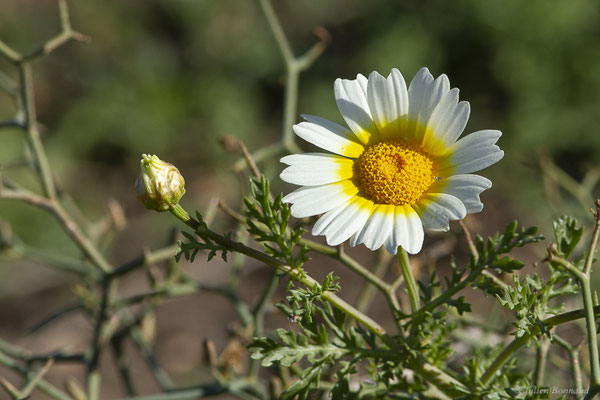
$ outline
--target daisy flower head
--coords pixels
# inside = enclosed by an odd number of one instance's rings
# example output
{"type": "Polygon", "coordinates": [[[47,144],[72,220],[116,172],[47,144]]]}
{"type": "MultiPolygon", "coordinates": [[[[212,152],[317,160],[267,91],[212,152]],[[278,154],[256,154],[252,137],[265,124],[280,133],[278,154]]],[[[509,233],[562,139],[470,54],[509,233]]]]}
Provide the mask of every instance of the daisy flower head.
{"type": "Polygon", "coordinates": [[[426,67],[417,72],[408,88],[401,73],[394,68],[387,78],[374,71],[367,77],[359,74],[355,80],[337,79],[334,85],[335,100],[348,128],[316,116],[303,115],[305,121],[293,126],[296,135],[328,152],[287,155],[280,160],[289,166],[279,176],[286,182],[302,186],[284,197],[283,201],[291,204],[291,215],[300,218],[323,214],[313,226],[312,235],[325,235],[328,244],[337,245],[349,239],[351,247],[362,243],[373,251],[383,246],[394,255],[400,246],[413,255],[421,250],[424,238],[424,228],[445,231],[449,229],[449,221],[463,219],[467,214],[481,211],[483,207],[479,197],[482,191],[491,187],[491,181],[474,173],[499,161],[505,153],[495,144],[502,133],[496,130],[481,130],[458,139],[465,127],[470,113],[469,102],[459,101],[457,88],[450,89],[448,77],[443,74],[435,79],[426,67]]]}

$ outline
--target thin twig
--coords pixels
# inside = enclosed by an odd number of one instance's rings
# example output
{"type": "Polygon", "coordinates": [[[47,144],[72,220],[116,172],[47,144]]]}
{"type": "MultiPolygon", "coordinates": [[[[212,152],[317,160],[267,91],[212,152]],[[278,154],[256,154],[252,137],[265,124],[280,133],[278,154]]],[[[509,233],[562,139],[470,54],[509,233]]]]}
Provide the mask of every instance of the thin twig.
{"type": "Polygon", "coordinates": [[[259,179],[262,175],[255,161],[252,156],[248,151],[243,141],[239,140],[238,143],[240,150],[241,151],[243,156],[255,177],[259,179]]]}
{"type": "Polygon", "coordinates": [[[141,266],[145,265],[148,263],[156,263],[174,258],[175,253],[177,249],[177,245],[171,245],[160,249],[154,250],[120,265],[107,275],[110,280],[124,275],[135,270],[141,266]]]}
{"type": "MultiPolygon", "coordinates": [[[[72,400],[72,398],[42,378],[40,378],[36,383],[37,388],[38,388],[47,395],[51,398],[55,400],[72,400]]],[[[28,379],[34,379],[35,374],[24,367],[20,365],[14,360],[1,351],[0,352],[0,364],[16,372],[22,376],[28,379]]]]}
{"type": "MultiPolygon", "coordinates": [[[[253,337],[262,337],[264,334],[264,317],[269,301],[278,287],[279,279],[279,274],[275,269],[271,274],[269,281],[253,311],[254,323],[254,328],[253,337]]],[[[260,362],[259,360],[252,360],[249,373],[250,376],[258,377],[260,362]]]]}
{"type": "Polygon", "coordinates": [[[18,98],[19,93],[19,89],[17,83],[9,76],[4,72],[0,70],[0,88],[8,94],[14,99],[18,98]]]}
{"type": "Polygon", "coordinates": [[[2,189],[0,188],[0,198],[14,200],[18,200],[45,210],[53,214],[60,224],[83,252],[101,272],[106,273],[112,270],[112,266],[108,263],[93,243],[89,240],[57,201],[39,196],[30,192],[2,189]]]}
{"type": "Polygon", "coordinates": [[[472,239],[472,238],[471,234],[463,220],[458,220],[459,224],[462,230],[465,237],[466,242],[472,257],[476,260],[478,259],[478,253],[475,245],[472,239]]]}
{"type": "Polygon", "coordinates": [[[580,342],[578,346],[573,346],[555,332],[554,332],[552,336],[552,340],[565,349],[569,353],[570,361],[571,372],[573,380],[577,393],[583,393],[583,383],[580,363],[579,356],[579,352],[582,342],[580,342]]]}
{"type": "Polygon", "coordinates": [[[54,363],[54,359],[51,358],[47,360],[45,364],[42,368],[26,385],[21,391],[22,398],[25,399],[29,398],[34,389],[35,389],[40,381],[48,372],[54,363]]]}
{"type": "MultiPolygon", "coordinates": [[[[330,35],[323,27],[316,28],[314,32],[318,40],[309,50],[299,57],[295,56],[288,39],[274,11],[270,0],[259,0],[260,7],[281,53],[285,66],[286,72],[282,127],[282,136],[280,142],[258,151],[253,154],[253,160],[259,161],[273,155],[284,151],[291,152],[298,152],[299,148],[295,142],[292,127],[297,117],[298,89],[300,73],[310,67],[324,51],[330,41],[330,35]]],[[[240,170],[243,164],[239,161],[234,164],[234,170],[240,170]]]]}
{"type": "Polygon", "coordinates": [[[105,279],[102,286],[101,299],[97,313],[96,322],[93,339],[90,349],[90,356],[87,365],[87,396],[88,400],[98,400],[100,391],[100,379],[99,364],[100,354],[103,348],[103,344],[101,339],[103,334],[104,324],[107,318],[107,312],[110,301],[109,299],[112,288],[111,280],[105,279]]]}
{"type": "Polygon", "coordinates": [[[568,174],[556,165],[547,153],[539,153],[539,163],[542,173],[546,175],[551,179],[557,183],[579,201],[580,204],[587,209],[594,199],[585,186],[579,183],[568,174]]]}
{"type": "Polygon", "coordinates": [[[18,69],[20,82],[21,94],[21,99],[23,104],[25,120],[24,121],[26,129],[28,142],[35,157],[37,166],[45,196],[51,199],[56,199],[56,190],[50,167],[40,136],[36,113],[34,96],[33,79],[30,64],[20,64],[18,69]]]}
{"type": "Polygon", "coordinates": [[[114,340],[114,337],[111,342],[111,348],[113,352],[113,356],[115,357],[115,362],[123,383],[124,388],[128,395],[134,397],[136,394],[135,386],[129,369],[129,365],[127,357],[123,347],[123,340],[114,340]]]}
{"type": "MultiPolygon", "coordinates": [[[[356,303],[356,307],[362,312],[367,312],[372,302],[376,292],[376,287],[373,285],[369,285],[365,284],[362,288],[358,295],[356,303]]],[[[380,251],[378,256],[378,260],[373,269],[373,274],[380,279],[384,279],[384,277],[393,259],[390,254],[386,251],[380,251]]],[[[391,289],[390,287],[387,289],[391,289]]]]}

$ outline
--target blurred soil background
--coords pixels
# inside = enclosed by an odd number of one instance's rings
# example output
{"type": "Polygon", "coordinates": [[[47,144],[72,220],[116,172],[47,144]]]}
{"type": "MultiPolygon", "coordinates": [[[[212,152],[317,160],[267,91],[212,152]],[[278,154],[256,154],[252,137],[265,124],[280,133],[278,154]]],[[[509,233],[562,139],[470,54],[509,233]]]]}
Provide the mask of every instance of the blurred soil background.
{"type": "MultiPolygon", "coordinates": [[[[117,265],[167,244],[174,228],[183,229],[173,218],[146,211],[135,198],[132,188],[139,171],[140,153],[153,153],[177,165],[187,180],[184,208],[205,210],[214,195],[237,209],[247,185],[230,171],[239,155],[226,152],[218,142],[226,134],[241,139],[252,152],[279,140],[281,132],[284,64],[256,0],[149,0],[111,1],[70,1],[72,27],[91,37],[89,44],[69,43],[34,65],[36,103],[45,146],[59,182],[90,221],[102,221],[112,199],[122,207],[127,222],[106,254],[117,265]]],[[[274,7],[297,55],[316,43],[312,31],[321,25],[332,38],[323,55],[300,78],[298,113],[314,114],[342,123],[333,95],[333,80],[378,71],[386,76],[394,66],[409,80],[420,67],[427,66],[435,76],[445,72],[473,112],[465,133],[488,128],[501,129],[505,159],[482,173],[494,181],[494,187],[483,194],[484,211],[466,220],[472,231],[484,235],[500,230],[517,216],[522,224],[538,224],[549,237],[551,219],[557,212],[588,216],[577,198],[544,183],[538,159],[550,159],[579,182],[600,160],[600,3],[594,0],[550,1],[493,1],[273,0],[274,7]]],[[[29,333],[39,321],[75,301],[73,277],[45,267],[43,262],[20,259],[7,250],[0,259],[0,337],[37,352],[48,352],[65,346],[74,351],[84,351],[93,329],[78,312],[35,333],[29,333]]],[[[155,352],[159,362],[181,386],[211,378],[203,364],[203,339],[213,340],[219,352],[228,344],[227,330],[236,322],[234,310],[216,294],[201,294],[168,300],[156,313],[155,352]]],[[[56,2],[52,0],[0,0],[0,39],[25,53],[54,35],[59,27],[56,2]]],[[[77,257],[77,250],[49,214],[19,203],[0,201],[0,219],[27,245],[77,257]]],[[[0,162],[2,173],[20,182],[33,183],[32,173],[10,167],[25,153],[22,131],[10,128],[0,129],[0,162]]],[[[327,259],[317,257],[306,268],[319,279],[332,269],[342,276],[342,297],[354,301],[360,281],[327,259]]],[[[224,282],[230,267],[219,261],[209,263],[202,256],[185,270],[207,283],[224,282]]],[[[255,302],[270,271],[250,261],[244,273],[243,297],[255,302]]],[[[123,396],[117,372],[110,365],[110,352],[105,352],[102,399],[123,396]]],[[[133,347],[125,350],[141,364],[134,377],[141,395],[159,390],[133,347]]],[[[77,365],[57,364],[47,377],[60,387],[67,375],[84,382],[84,371],[77,365]]],[[[137,293],[148,289],[142,272],[127,277],[119,287],[119,293],[137,293]]],[[[279,162],[274,158],[259,165],[272,180],[276,192],[292,190],[278,179],[279,162]]],[[[10,98],[0,92],[0,121],[12,118],[15,110],[10,98]]],[[[465,256],[463,239],[456,225],[444,240],[457,243],[459,258],[465,256]]],[[[268,317],[268,327],[288,324],[284,314],[274,310],[268,317]]],[[[236,226],[219,212],[213,226],[222,232],[236,226]]],[[[366,263],[373,257],[363,247],[348,251],[366,263]]],[[[0,59],[0,70],[14,77],[12,65],[0,59]]],[[[440,243],[440,236],[428,236],[425,247],[440,243]]],[[[427,265],[427,251],[415,259],[417,265],[427,265]]],[[[540,258],[538,254],[525,254],[527,263],[540,258]]],[[[372,306],[372,317],[388,318],[372,306]]],[[[442,250],[439,269],[449,261],[442,250]]],[[[313,151],[305,142],[300,147],[313,151]]],[[[0,369],[0,375],[14,376],[0,369]]]]}

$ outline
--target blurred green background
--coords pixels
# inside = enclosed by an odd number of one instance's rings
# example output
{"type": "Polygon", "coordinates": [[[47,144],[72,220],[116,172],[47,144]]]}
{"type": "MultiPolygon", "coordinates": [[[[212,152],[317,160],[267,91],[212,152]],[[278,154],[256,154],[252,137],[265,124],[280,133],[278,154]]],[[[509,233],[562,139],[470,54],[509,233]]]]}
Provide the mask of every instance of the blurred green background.
{"type": "MultiPolygon", "coordinates": [[[[251,152],[279,140],[281,130],[284,64],[256,0],[70,1],[73,28],[91,37],[90,44],[70,43],[34,64],[36,104],[48,154],[62,187],[71,194],[89,220],[100,219],[105,213],[108,198],[115,198],[123,207],[129,223],[110,258],[123,261],[138,255],[142,248],[164,245],[172,219],[147,212],[135,199],[132,188],[138,173],[140,153],[154,153],[178,166],[186,178],[188,193],[182,202],[189,208],[203,209],[214,194],[236,205],[240,198],[239,182],[229,171],[237,156],[224,151],[217,140],[228,134],[244,140],[251,152]]],[[[316,43],[312,31],[320,25],[331,34],[331,44],[309,70],[301,74],[298,111],[342,122],[333,97],[333,81],[339,77],[349,78],[376,70],[385,75],[396,66],[409,81],[419,68],[426,65],[435,76],[445,72],[471,106],[472,114],[466,133],[490,127],[504,132],[499,144],[506,151],[504,160],[483,173],[494,180],[494,188],[482,195],[487,205],[481,230],[494,231],[515,217],[546,226],[555,211],[548,204],[537,159],[544,150],[575,180],[582,180],[586,172],[597,165],[600,154],[600,2],[593,0],[411,1],[357,0],[273,0],[273,4],[297,56],[316,43]]],[[[22,52],[31,51],[56,33],[59,27],[56,3],[51,0],[1,0],[0,39],[22,52]]],[[[0,200],[0,220],[9,221],[14,231],[25,243],[70,254],[78,253],[50,216],[26,206],[0,200]]],[[[0,297],[9,305],[41,287],[62,278],[32,267],[19,275],[5,258],[0,260],[0,297]]],[[[9,167],[25,154],[22,132],[4,127],[0,131],[0,162],[3,174],[21,182],[34,182],[29,172],[9,167]]],[[[0,120],[12,118],[15,108],[9,96],[0,92],[0,120]]],[[[19,317],[5,310],[0,316],[1,324],[19,324],[19,317]]],[[[580,212],[582,207],[567,195],[564,212],[580,212]]],[[[274,176],[280,169],[277,160],[270,160],[262,166],[274,176]]],[[[0,59],[0,69],[10,76],[16,76],[10,64],[0,59]]],[[[279,180],[275,179],[277,187],[289,191],[279,180]]]]}

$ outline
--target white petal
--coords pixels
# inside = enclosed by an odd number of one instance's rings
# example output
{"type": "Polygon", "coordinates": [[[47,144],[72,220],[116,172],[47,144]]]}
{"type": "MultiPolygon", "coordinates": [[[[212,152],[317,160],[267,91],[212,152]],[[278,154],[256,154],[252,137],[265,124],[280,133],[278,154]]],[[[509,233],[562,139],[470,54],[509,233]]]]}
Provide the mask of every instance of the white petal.
{"type": "Polygon", "coordinates": [[[359,196],[355,196],[351,201],[333,210],[321,217],[321,218],[315,226],[313,230],[313,234],[317,232],[326,236],[327,243],[333,246],[338,245],[348,239],[356,232],[362,228],[371,214],[371,210],[373,207],[373,202],[359,196]]]}
{"type": "Polygon", "coordinates": [[[451,195],[444,193],[428,193],[423,195],[420,201],[415,207],[423,222],[424,227],[431,230],[438,230],[447,231],[449,228],[449,221],[463,219],[466,215],[467,211],[463,203],[457,198],[451,195]]]}
{"type": "Polygon", "coordinates": [[[318,153],[308,153],[304,154],[296,154],[283,157],[280,162],[290,165],[280,173],[280,177],[283,181],[297,185],[312,186],[320,185],[337,182],[352,178],[353,174],[353,160],[346,158],[330,154],[318,153]]]}
{"type": "Polygon", "coordinates": [[[361,142],[367,144],[372,135],[377,136],[377,130],[375,126],[367,100],[367,87],[368,81],[364,76],[359,74],[355,80],[337,79],[334,84],[334,90],[336,102],[341,113],[347,124],[361,142]]]}
{"type": "Polygon", "coordinates": [[[439,171],[441,176],[447,176],[453,174],[461,174],[474,172],[485,168],[493,164],[502,159],[504,152],[495,144],[502,132],[495,130],[481,130],[468,135],[462,138],[449,148],[440,163],[441,167],[439,171]]]}
{"type": "Polygon", "coordinates": [[[311,233],[315,236],[323,235],[325,230],[334,219],[347,207],[351,200],[348,201],[341,205],[327,212],[320,217],[314,225],[311,233]]]}
{"type": "Polygon", "coordinates": [[[355,195],[359,191],[350,180],[346,180],[332,184],[317,186],[307,186],[299,188],[285,196],[282,201],[286,203],[292,203],[291,214],[297,218],[302,218],[320,214],[331,210],[344,203],[355,195]]]}
{"type": "Polygon", "coordinates": [[[462,175],[455,175],[435,182],[430,189],[431,192],[446,193],[456,197],[457,198],[462,201],[465,206],[467,213],[474,213],[479,212],[483,209],[483,205],[480,200],[479,196],[483,191],[492,187],[492,182],[488,179],[479,175],[467,174],[462,175]]]}
{"type": "Polygon", "coordinates": [[[405,81],[398,69],[393,69],[387,79],[376,72],[371,73],[368,80],[367,95],[368,102],[372,115],[374,121],[377,126],[379,131],[383,138],[388,138],[396,131],[402,117],[405,117],[408,113],[408,94],[405,81]]]}
{"type": "Polygon", "coordinates": [[[323,149],[331,152],[349,157],[357,158],[363,152],[364,148],[358,141],[352,132],[338,124],[319,117],[307,115],[301,115],[307,122],[302,122],[293,126],[294,133],[303,139],[323,149]]]}
{"type": "Polygon", "coordinates": [[[387,250],[392,254],[396,254],[399,246],[406,250],[409,254],[416,254],[421,250],[424,238],[424,234],[423,225],[418,215],[411,206],[406,205],[395,207],[394,216],[394,224],[392,234],[385,243],[387,250]]]}
{"type": "Polygon", "coordinates": [[[413,78],[408,89],[409,103],[409,117],[414,120],[418,119],[419,113],[422,108],[429,85],[434,81],[433,77],[427,68],[424,67],[419,70],[413,78]]]}
{"type": "Polygon", "coordinates": [[[376,205],[372,212],[370,217],[367,222],[360,231],[357,231],[353,236],[350,243],[351,246],[355,246],[362,243],[371,250],[376,250],[380,248],[392,233],[392,230],[394,218],[394,206],[390,205],[376,205]]]}
{"type": "Polygon", "coordinates": [[[423,68],[417,72],[413,79],[408,90],[409,102],[409,119],[418,123],[423,130],[426,127],[431,114],[442,98],[450,89],[450,85],[447,77],[444,73],[434,80],[431,74],[427,68],[423,68]]]}
{"type": "Polygon", "coordinates": [[[469,102],[458,102],[458,96],[459,90],[455,88],[446,93],[432,113],[428,123],[426,132],[423,144],[425,149],[429,154],[436,155],[442,154],[453,144],[463,131],[468,121],[470,110],[469,102]]]}

